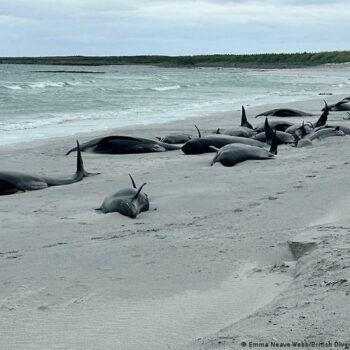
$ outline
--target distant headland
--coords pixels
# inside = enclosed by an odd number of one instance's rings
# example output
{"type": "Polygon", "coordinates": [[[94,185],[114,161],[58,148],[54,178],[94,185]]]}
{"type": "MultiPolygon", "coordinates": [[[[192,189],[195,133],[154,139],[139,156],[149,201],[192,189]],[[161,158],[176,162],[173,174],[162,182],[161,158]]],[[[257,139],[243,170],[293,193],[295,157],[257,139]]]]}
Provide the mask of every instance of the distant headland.
{"type": "Polygon", "coordinates": [[[128,56],[59,56],[37,57],[0,57],[0,64],[30,64],[53,65],[91,66],[114,65],[149,65],[165,67],[225,67],[248,68],[290,68],[307,67],[328,64],[337,64],[350,62],[350,51],[334,51],[328,52],[309,53],[307,52],[299,53],[282,53],[250,54],[239,55],[227,54],[202,55],[186,56],[166,56],[150,55],[128,56]]]}

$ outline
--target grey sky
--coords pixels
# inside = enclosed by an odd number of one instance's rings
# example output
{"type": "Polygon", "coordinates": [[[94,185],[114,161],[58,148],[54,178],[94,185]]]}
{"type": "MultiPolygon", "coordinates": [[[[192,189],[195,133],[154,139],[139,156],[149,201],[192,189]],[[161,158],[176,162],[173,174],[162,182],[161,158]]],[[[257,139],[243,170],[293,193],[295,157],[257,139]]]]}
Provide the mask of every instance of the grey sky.
{"type": "Polygon", "coordinates": [[[278,52],[337,50],[350,50],[348,42],[350,0],[176,0],[47,0],[0,0],[0,56],[76,55],[120,55],[153,54],[178,55],[193,54],[278,52]]]}

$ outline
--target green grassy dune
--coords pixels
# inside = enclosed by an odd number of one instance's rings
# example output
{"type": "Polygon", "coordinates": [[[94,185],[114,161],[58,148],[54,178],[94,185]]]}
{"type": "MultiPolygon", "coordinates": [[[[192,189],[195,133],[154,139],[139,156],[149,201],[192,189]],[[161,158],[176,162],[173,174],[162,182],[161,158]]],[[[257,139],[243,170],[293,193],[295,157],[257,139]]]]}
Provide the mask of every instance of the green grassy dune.
{"type": "Polygon", "coordinates": [[[268,54],[226,55],[219,55],[173,56],[70,56],[32,57],[4,57],[0,58],[0,64],[33,64],[56,65],[86,65],[90,66],[109,65],[153,65],[167,67],[227,67],[250,68],[289,68],[313,66],[332,63],[341,63],[350,62],[350,51],[332,51],[334,52],[305,53],[296,53],[282,54],[284,53],[268,54]]]}

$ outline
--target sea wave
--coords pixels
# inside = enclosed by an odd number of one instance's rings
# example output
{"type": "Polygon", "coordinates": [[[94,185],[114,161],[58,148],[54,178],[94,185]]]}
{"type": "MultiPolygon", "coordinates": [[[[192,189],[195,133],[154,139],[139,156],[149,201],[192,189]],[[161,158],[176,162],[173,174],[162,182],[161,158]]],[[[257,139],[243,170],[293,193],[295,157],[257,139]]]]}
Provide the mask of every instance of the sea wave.
{"type": "Polygon", "coordinates": [[[17,85],[2,85],[1,87],[12,90],[21,90],[22,88],[21,86],[17,85]]]}
{"type": "Polygon", "coordinates": [[[187,84],[183,85],[183,87],[188,88],[198,87],[202,85],[199,83],[190,83],[192,84],[187,84]]]}
{"type": "Polygon", "coordinates": [[[181,89],[181,86],[179,85],[170,85],[172,86],[168,86],[158,87],[150,88],[150,90],[159,91],[163,91],[174,90],[181,89]]]}
{"type": "Polygon", "coordinates": [[[91,114],[92,115],[86,114],[83,115],[79,113],[80,114],[72,114],[66,115],[68,114],[58,115],[47,115],[40,118],[37,116],[33,116],[33,118],[8,123],[0,122],[0,131],[6,131],[6,132],[18,130],[28,130],[42,128],[53,128],[58,125],[66,124],[77,122],[85,120],[95,120],[97,115],[91,114]]]}
{"type": "Polygon", "coordinates": [[[68,86],[72,86],[81,85],[81,82],[69,82],[71,81],[56,82],[46,81],[43,81],[39,82],[29,83],[25,84],[30,88],[34,88],[32,89],[38,88],[55,87],[59,87],[59,88],[68,86]]]}
{"type": "Polygon", "coordinates": [[[23,83],[14,83],[10,84],[6,83],[0,85],[0,88],[3,88],[11,90],[34,89],[57,88],[62,88],[72,86],[77,86],[82,85],[87,83],[90,84],[94,83],[94,80],[90,80],[86,82],[76,81],[60,81],[62,82],[44,81],[33,82],[23,83]]]}
{"type": "Polygon", "coordinates": [[[157,80],[159,81],[170,80],[170,77],[169,77],[165,75],[157,75],[157,80]]]}
{"type": "Polygon", "coordinates": [[[271,104],[295,101],[314,96],[320,91],[347,93],[350,85],[345,68],[307,69],[295,72],[290,70],[264,71],[238,70],[236,74],[227,74],[232,71],[210,69],[192,70],[156,69],[152,67],[119,67],[120,74],[106,68],[107,72],[103,77],[54,75],[29,74],[27,66],[9,66],[0,77],[0,101],[2,108],[0,123],[0,145],[14,140],[33,139],[58,135],[70,135],[78,132],[103,129],[107,130],[117,127],[137,124],[156,123],[196,116],[200,117],[212,112],[221,111],[237,110],[243,105],[250,107],[267,103],[271,104]]]}

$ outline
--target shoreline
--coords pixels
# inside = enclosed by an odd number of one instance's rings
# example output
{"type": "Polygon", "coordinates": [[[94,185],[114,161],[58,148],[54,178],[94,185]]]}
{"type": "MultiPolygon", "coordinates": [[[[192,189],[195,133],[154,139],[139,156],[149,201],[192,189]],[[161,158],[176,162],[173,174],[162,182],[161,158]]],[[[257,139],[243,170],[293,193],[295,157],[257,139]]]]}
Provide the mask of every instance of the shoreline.
{"type": "MultiPolygon", "coordinates": [[[[84,108],[84,103],[92,92],[102,93],[104,86],[113,86],[114,73],[124,78],[129,68],[119,73],[112,71],[107,74],[108,84],[104,79],[95,81],[79,77],[78,81],[71,81],[70,77],[61,78],[55,75],[51,77],[32,77],[32,72],[25,68],[22,74],[29,74],[27,84],[16,82],[10,85],[3,82],[5,101],[7,97],[24,105],[19,113],[15,104],[9,102],[5,107],[2,125],[0,144],[11,144],[23,140],[48,139],[58,137],[72,136],[76,134],[101,133],[117,130],[140,129],[141,123],[148,128],[154,127],[154,124],[183,123],[187,119],[199,121],[240,108],[242,103],[249,110],[261,107],[260,111],[268,105],[289,105],[291,100],[295,106],[302,105],[304,100],[317,99],[323,106],[324,93],[332,93],[333,98],[347,92],[348,81],[345,77],[348,68],[341,68],[305,69],[271,72],[248,70],[206,70],[189,74],[184,70],[178,74],[171,70],[157,78],[157,70],[148,68],[146,71],[152,82],[143,85],[137,92],[135,98],[127,97],[125,103],[129,107],[125,109],[122,101],[109,92],[102,107],[100,99],[95,107],[91,106],[84,108]],[[243,77],[248,82],[256,78],[259,86],[254,94],[252,89],[245,95],[242,89],[238,87],[236,80],[243,77]],[[35,96],[42,92],[47,99],[55,98],[55,95],[62,96],[62,101],[49,110],[35,96]],[[210,77],[224,79],[225,88],[219,96],[214,92],[219,83],[214,83],[215,89],[210,89],[206,79],[208,73],[210,77]],[[284,83],[280,82],[281,88],[268,87],[271,81],[279,82],[281,76],[286,80],[291,78],[290,87],[283,90],[284,83]],[[76,102],[70,100],[70,92],[79,94],[76,102]],[[299,85],[297,76],[306,75],[306,81],[299,85]],[[153,100],[158,98],[163,102],[154,104],[153,100]],[[190,77],[200,80],[195,85],[190,77]],[[193,101],[185,95],[193,93],[193,101]],[[26,101],[32,93],[34,99],[26,101]],[[28,114],[25,113],[27,104],[29,109],[28,114]],[[323,82],[317,85],[313,80],[323,82]],[[172,80],[173,73],[177,79],[172,80]],[[71,104],[71,108],[63,107],[71,104]],[[145,97],[148,102],[143,104],[145,97]],[[260,82],[266,82],[266,87],[260,82]],[[12,115],[12,110],[17,111],[12,115]]],[[[123,96],[135,91],[133,86],[123,83],[123,96]]],[[[9,72],[13,75],[11,68],[5,68],[9,72]]],[[[137,68],[133,75],[137,76],[137,68]]]]}
{"type": "MultiPolygon", "coordinates": [[[[127,132],[129,136],[141,136],[137,133],[142,132],[146,134],[142,137],[154,138],[159,135],[152,135],[152,130],[167,132],[178,131],[185,131],[189,133],[197,134],[193,124],[199,124],[208,125],[213,119],[222,118],[224,123],[219,128],[231,127],[240,124],[241,109],[239,105],[238,108],[225,111],[216,111],[198,112],[183,118],[174,119],[160,122],[139,123],[135,124],[109,128],[98,129],[95,131],[85,131],[66,135],[34,138],[28,141],[16,141],[0,144],[0,148],[11,146],[19,146],[32,143],[45,144],[53,141],[66,140],[70,139],[74,140],[78,138],[84,140],[91,138],[127,132]],[[181,128],[177,127],[181,121],[181,128]]],[[[256,118],[252,116],[263,111],[275,108],[288,107],[299,109],[304,109],[312,113],[321,114],[321,108],[323,108],[323,102],[325,98],[329,104],[336,102],[346,96],[346,93],[329,95],[318,95],[313,98],[309,98],[287,102],[277,103],[268,103],[246,104],[245,106],[247,113],[248,119],[253,123],[261,122],[262,118],[256,118]],[[319,111],[314,105],[319,103],[319,111]]],[[[303,118],[288,118],[294,121],[300,120],[303,118]]],[[[216,130],[214,122],[212,131],[216,130]]],[[[304,118],[307,121],[312,118],[304,118]]],[[[21,132],[26,130],[17,130],[21,132]]]]}
{"type": "MultiPolygon", "coordinates": [[[[302,315],[296,304],[297,300],[305,299],[304,310],[309,310],[322,330],[328,318],[323,315],[316,302],[325,290],[322,281],[324,270],[327,282],[350,279],[344,261],[338,261],[336,254],[345,252],[337,246],[337,239],[348,224],[346,204],[349,185],[347,152],[338,152],[350,148],[350,137],[346,136],[315,142],[313,147],[299,149],[281,145],[277,159],[266,161],[249,161],[228,169],[219,165],[209,167],[213,154],[187,156],[178,151],[144,154],[112,156],[83,153],[86,171],[102,173],[75,184],[0,197],[1,245],[0,257],[3,267],[0,276],[0,311],[3,316],[0,324],[3,334],[0,345],[4,347],[11,341],[15,348],[37,349],[46,347],[52,349],[74,344],[74,349],[110,348],[118,344],[121,348],[159,350],[170,344],[172,349],[183,345],[178,342],[182,327],[195,326],[197,316],[202,314],[203,329],[193,329],[193,338],[202,338],[215,333],[235,322],[240,333],[238,338],[235,326],[191,346],[201,349],[236,349],[237,339],[252,338],[267,339],[280,328],[279,338],[290,328],[306,337],[316,331],[309,319],[299,326],[294,322],[302,315]],[[148,182],[145,191],[149,196],[151,209],[133,220],[115,213],[106,215],[93,212],[105,196],[129,185],[128,172],[133,175],[137,183],[148,182]],[[233,287],[225,297],[225,303],[238,299],[251,289],[258,305],[250,307],[248,300],[239,305],[224,304],[229,312],[225,320],[217,321],[221,314],[210,316],[215,310],[206,309],[215,296],[220,295],[223,283],[232,278],[233,287]],[[305,241],[307,233],[317,227],[316,232],[326,236],[316,242],[322,249],[296,259],[288,247],[288,241],[305,241]],[[124,314],[125,324],[119,322],[119,314],[125,305],[136,305],[135,314],[139,319],[136,329],[129,314],[124,314]],[[275,326],[266,328],[265,323],[276,309],[280,310],[288,305],[275,326]],[[259,294],[258,282],[270,281],[264,296],[259,294]],[[317,278],[317,284],[304,291],[303,284],[317,278]],[[197,295],[205,295],[196,308],[191,307],[197,295]],[[317,265],[322,255],[328,256],[323,266],[317,265]],[[317,266],[318,276],[310,275],[313,266],[317,266]],[[327,271],[327,261],[331,261],[335,269],[327,271]],[[190,316],[182,326],[181,314],[190,316]],[[174,311],[173,300],[182,313],[174,311]],[[241,320],[235,318],[241,314],[248,318],[241,320]],[[337,273],[335,280],[331,280],[331,273],[337,273]],[[157,322],[161,315],[169,316],[157,322]],[[249,267],[240,275],[243,266],[249,267]],[[138,342],[130,343],[136,337],[138,342]]],[[[63,156],[74,143],[75,136],[0,146],[0,157],[6,169],[54,176],[72,174],[75,168],[75,156],[63,156]]],[[[116,129],[128,135],[152,138],[172,130],[193,131],[194,119],[187,119],[180,122],[116,129]]],[[[207,115],[201,119],[199,127],[207,132],[232,125],[240,116],[240,110],[207,115]]],[[[317,113],[321,108],[319,99],[287,104],[317,113]]],[[[338,295],[349,285],[345,282],[327,286],[327,296],[338,295]]],[[[248,120],[254,124],[264,119],[250,117],[256,109],[247,107],[248,120]]],[[[77,134],[82,142],[100,133],[77,134]]],[[[340,120],[345,113],[331,113],[330,120],[340,120]]],[[[338,313],[339,319],[346,325],[349,321],[347,315],[338,313]]],[[[350,244],[346,236],[341,236],[345,250],[350,244]]],[[[337,298],[329,306],[339,311],[337,298]]],[[[340,97],[334,95],[329,97],[330,103],[340,97]]],[[[274,104],[263,107],[269,110],[274,104]]],[[[328,331],[336,332],[335,326],[328,331]]]]}

